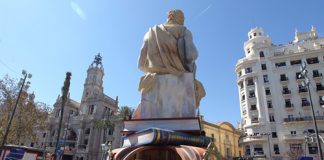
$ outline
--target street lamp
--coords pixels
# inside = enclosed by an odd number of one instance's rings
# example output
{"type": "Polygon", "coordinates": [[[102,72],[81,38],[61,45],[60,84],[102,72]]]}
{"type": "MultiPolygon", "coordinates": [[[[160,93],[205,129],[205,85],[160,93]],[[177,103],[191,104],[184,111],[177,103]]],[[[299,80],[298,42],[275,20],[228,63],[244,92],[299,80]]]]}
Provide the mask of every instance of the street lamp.
{"type": "Polygon", "coordinates": [[[313,122],[315,130],[315,132],[317,139],[318,150],[320,155],[320,159],[323,160],[322,147],[321,149],[320,139],[319,137],[317,124],[315,115],[313,106],[311,94],[309,86],[310,85],[310,81],[307,75],[308,73],[307,69],[306,68],[306,64],[307,63],[303,62],[301,68],[301,74],[299,76],[300,78],[304,78],[303,82],[302,80],[302,85],[308,90],[310,101],[312,114],[313,122]]]}
{"type": "MultiPolygon", "coordinates": [[[[25,84],[26,79],[29,78],[29,79],[33,76],[29,73],[28,73],[24,70],[23,69],[22,74],[24,77],[25,78],[21,78],[20,84],[21,84],[20,90],[19,91],[18,96],[16,100],[15,105],[12,112],[8,125],[6,129],[5,135],[4,135],[0,150],[1,151],[0,154],[0,156],[2,152],[1,148],[6,144],[7,136],[8,136],[12,121],[16,111],[21,94],[25,84]]],[[[28,85],[25,86],[27,89],[29,86],[30,82],[27,82],[28,85]]]]}
{"type": "Polygon", "coordinates": [[[269,159],[272,159],[271,151],[270,140],[269,135],[270,137],[271,133],[261,133],[261,135],[267,135],[268,144],[269,152],[269,159]]]}

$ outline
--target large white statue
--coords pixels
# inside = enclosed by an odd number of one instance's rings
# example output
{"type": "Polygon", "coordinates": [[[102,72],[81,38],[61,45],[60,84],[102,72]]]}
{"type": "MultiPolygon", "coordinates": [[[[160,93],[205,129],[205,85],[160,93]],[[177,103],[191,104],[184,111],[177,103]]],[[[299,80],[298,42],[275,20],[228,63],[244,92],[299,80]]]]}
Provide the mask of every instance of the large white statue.
{"type": "Polygon", "coordinates": [[[146,74],[140,79],[139,90],[142,94],[141,102],[137,108],[133,116],[134,119],[161,118],[171,118],[192,117],[196,117],[196,110],[199,105],[200,99],[205,96],[205,92],[201,83],[195,79],[195,73],[196,67],[194,63],[198,55],[198,52],[193,42],[191,33],[184,25],[184,13],[180,10],[171,10],[168,14],[167,23],[158,25],[153,27],[145,34],[143,46],[139,58],[138,67],[146,74]]]}

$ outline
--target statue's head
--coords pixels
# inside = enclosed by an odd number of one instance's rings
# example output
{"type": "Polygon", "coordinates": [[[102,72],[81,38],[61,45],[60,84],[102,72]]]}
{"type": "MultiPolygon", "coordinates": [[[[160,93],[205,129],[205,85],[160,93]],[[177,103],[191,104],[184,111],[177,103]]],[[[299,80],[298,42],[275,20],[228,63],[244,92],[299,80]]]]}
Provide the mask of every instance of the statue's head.
{"type": "Polygon", "coordinates": [[[171,10],[168,12],[168,16],[167,23],[170,24],[174,24],[183,25],[184,23],[184,15],[182,11],[178,9],[173,9],[175,10],[171,10]]]}

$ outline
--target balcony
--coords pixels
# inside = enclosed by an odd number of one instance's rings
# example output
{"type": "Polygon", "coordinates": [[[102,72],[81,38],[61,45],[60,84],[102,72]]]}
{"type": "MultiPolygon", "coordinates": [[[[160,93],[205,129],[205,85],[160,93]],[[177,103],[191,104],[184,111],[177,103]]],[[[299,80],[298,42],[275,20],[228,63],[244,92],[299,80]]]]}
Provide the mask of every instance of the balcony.
{"type": "Polygon", "coordinates": [[[299,82],[303,81],[305,78],[299,74],[296,74],[296,81],[299,82]]]}
{"type": "Polygon", "coordinates": [[[290,103],[286,103],[285,106],[286,110],[288,111],[292,111],[294,109],[294,105],[290,103]]]}
{"type": "Polygon", "coordinates": [[[284,97],[292,96],[291,95],[291,91],[287,89],[285,90],[283,90],[282,93],[284,97]]]}
{"type": "Polygon", "coordinates": [[[323,100],[319,100],[319,104],[322,105],[324,105],[324,101],[323,100]]]}
{"type": "Polygon", "coordinates": [[[323,77],[322,74],[323,73],[313,73],[313,78],[316,79],[321,79],[323,77]]]}
{"type": "Polygon", "coordinates": [[[288,82],[288,77],[282,77],[281,76],[280,81],[282,84],[287,84],[288,82]]]}
{"type": "Polygon", "coordinates": [[[288,135],[284,135],[283,138],[285,141],[304,141],[305,140],[305,136],[303,135],[298,135],[286,134],[288,135]]]}
{"type": "Polygon", "coordinates": [[[321,83],[320,85],[316,85],[316,91],[320,94],[324,94],[324,87],[321,83]]]}
{"type": "Polygon", "coordinates": [[[252,124],[259,123],[259,120],[258,119],[255,119],[251,120],[251,122],[252,124]]]}
{"type": "Polygon", "coordinates": [[[255,135],[255,136],[252,135],[250,136],[241,137],[239,141],[240,144],[244,143],[257,142],[263,142],[267,141],[267,138],[264,136],[259,135],[255,135]]]}
{"type": "MultiPolygon", "coordinates": [[[[314,120],[312,118],[312,116],[305,116],[303,117],[298,117],[296,118],[292,117],[288,118],[284,118],[284,122],[287,122],[285,123],[290,122],[303,122],[307,121],[305,122],[314,120]]],[[[324,116],[315,116],[316,120],[324,120],[324,116]]]]}
{"type": "Polygon", "coordinates": [[[304,96],[308,94],[308,92],[307,88],[299,87],[299,91],[298,89],[300,95],[303,96],[304,96]]]}
{"type": "Polygon", "coordinates": [[[303,101],[301,104],[302,108],[306,110],[309,110],[310,108],[310,102],[306,101],[303,101]]]}

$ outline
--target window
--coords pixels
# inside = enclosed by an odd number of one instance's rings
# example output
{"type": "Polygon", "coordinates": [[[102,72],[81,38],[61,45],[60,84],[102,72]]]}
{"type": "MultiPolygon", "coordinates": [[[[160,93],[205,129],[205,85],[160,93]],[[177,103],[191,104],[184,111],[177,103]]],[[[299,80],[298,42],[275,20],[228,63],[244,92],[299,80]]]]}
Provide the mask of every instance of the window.
{"type": "Polygon", "coordinates": [[[280,154],[279,145],[278,144],[274,144],[273,147],[275,155],[276,154],[280,154]]]}
{"type": "Polygon", "coordinates": [[[274,115],[273,114],[269,114],[269,121],[271,122],[275,122],[274,115]]]}
{"type": "Polygon", "coordinates": [[[269,88],[265,88],[265,91],[266,95],[271,95],[270,89],[269,88]]]}
{"type": "Polygon", "coordinates": [[[257,110],[256,104],[252,104],[254,105],[251,105],[250,110],[252,111],[257,110]]]}
{"type": "Polygon", "coordinates": [[[239,71],[238,73],[238,77],[241,77],[242,75],[242,71],[239,71]]]}
{"type": "Polygon", "coordinates": [[[277,132],[272,132],[272,138],[277,138],[278,136],[277,137],[277,132]]]}
{"type": "Polygon", "coordinates": [[[250,49],[248,47],[247,52],[248,53],[250,53],[250,49]]]}
{"type": "Polygon", "coordinates": [[[248,79],[247,82],[248,87],[249,86],[254,85],[254,83],[253,79],[248,79]]]}
{"type": "Polygon", "coordinates": [[[294,61],[290,61],[290,63],[292,66],[295,65],[301,65],[301,60],[292,60],[294,61]]]}
{"type": "Polygon", "coordinates": [[[51,133],[52,138],[55,134],[55,130],[54,129],[51,133]]]}
{"type": "Polygon", "coordinates": [[[247,145],[245,147],[245,155],[251,155],[250,151],[250,147],[251,146],[247,145]]]}
{"type": "Polygon", "coordinates": [[[263,75],[263,77],[264,83],[268,83],[269,82],[268,77],[268,75],[263,75]]]}
{"type": "Polygon", "coordinates": [[[291,131],[291,135],[295,136],[296,135],[296,131],[291,131]]]}
{"type": "Polygon", "coordinates": [[[306,87],[301,85],[298,85],[299,91],[299,93],[303,92],[307,92],[308,91],[306,87]]]}
{"type": "Polygon", "coordinates": [[[254,38],[257,34],[258,33],[253,33],[254,38]]]}
{"type": "Polygon", "coordinates": [[[245,99],[245,95],[242,95],[241,100],[242,101],[246,100],[245,99]]]}
{"type": "Polygon", "coordinates": [[[112,129],[108,129],[108,135],[113,135],[113,130],[112,129]]]}
{"type": "Polygon", "coordinates": [[[252,117],[251,123],[258,123],[259,121],[258,122],[258,117],[252,117]]]}
{"type": "Polygon", "coordinates": [[[259,54],[260,57],[264,57],[264,52],[262,51],[260,51],[259,54]]]}
{"type": "Polygon", "coordinates": [[[280,81],[287,81],[288,80],[288,76],[287,78],[285,74],[281,74],[280,77],[280,81]]]}
{"type": "Polygon", "coordinates": [[[88,128],[85,130],[85,134],[88,135],[89,135],[91,130],[92,129],[88,128]]]}
{"type": "Polygon", "coordinates": [[[301,151],[302,149],[302,144],[290,144],[290,151],[301,151]]]}
{"type": "Polygon", "coordinates": [[[287,86],[283,86],[283,90],[282,93],[285,94],[290,94],[291,92],[288,88],[287,86]]]}
{"type": "Polygon", "coordinates": [[[309,143],[308,146],[308,153],[311,154],[318,154],[318,150],[317,145],[316,143],[309,143]]]}
{"type": "Polygon", "coordinates": [[[254,155],[264,155],[264,151],[263,150],[262,145],[255,145],[254,148],[254,155]]]}
{"type": "Polygon", "coordinates": [[[252,72],[252,68],[250,67],[246,68],[245,71],[246,75],[247,73],[251,73],[252,72]]]}
{"type": "Polygon", "coordinates": [[[316,90],[319,91],[324,90],[324,86],[320,83],[316,83],[316,90]]]}
{"type": "Polygon", "coordinates": [[[312,58],[307,58],[306,60],[308,64],[314,64],[319,63],[318,57],[314,57],[312,58]]]}
{"type": "Polygon", "coordinates": [[[303,75],[302,77],[301,72],[297,72],[296,75],[296,79],[303,79],[303,75]]]}
{"type": "Polygon", "coordinates": [[[320,105],[324,105],[324,96],[319,96],[319,101],[320,105]]]}
{"type": "Polygon", "coordinates": [[[267,102],[267,106],[268,108],[272,108],[272,103],[269,99],[267,102]]]}
{"type": "Polygon", "coordinates": [[[88,139],[85,139],[84,141],[84,145],[87,145],[88,143],[88,139]]]}
{"type": "Polygon", "coordinates": [[[45,138],[46,136],[46,132],[45,134],[44,132],[42,137],[45,138]]]}
{"type": "Polygon", "coordinates": [[[318,70],[313,70],[313,75],[314,79],[316,77],[322,77],[322,76],[321,72],[320,74],[318,70]]]}
{"type": "Polygon", "coordinates": [[[290,100],[291,99],[286,99],[285,102],[285,107],[288,108],[293,107],[293,105],[290,100]]]}
{"type": "Polygon", "coordinates": [[[249,98],[254,98],[255,96],[255,92],[253,91],[249,91],[249,98]]]}
{"type": "Polygon", "coordinates": [[[293,115],[288,115],[288,119],[291,120],[295,119],[294,118],[293,115]]]}
{"type": "Polygon", "coordinates": [[[277,67],[281,67],[286,66],[286,62],[277,62],[279,63],[275,63],[276,68],[277,67]]]}
{"type": "Polygon", "coordinates": [[[94,111],[94,105],[89,105],[88,112],[89,115],[92,115],[94,111]]]}
{"type": "Polygon", "coordinates": [[[301,99],[302,103],[302,107],[306,106],[310,106],[310,102],[306,99],[308,98],[303,98],[301,99]]]}
{"type": "Polygon", "coordinates": [[[240,83],[239,81],[239,85],[240,89],[243,89],[244,87],[242,80],[240,83]]]}
{"type": "Polygon", "coordinates": [[[262,71],[263,70],[267,70],[266,64],[261,64],[262,71]]]}

